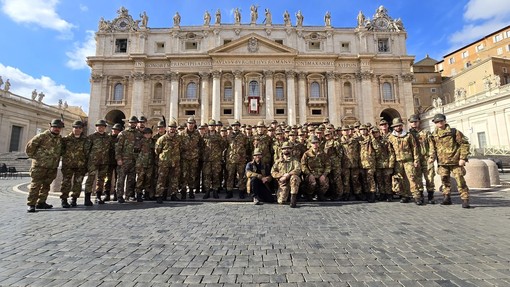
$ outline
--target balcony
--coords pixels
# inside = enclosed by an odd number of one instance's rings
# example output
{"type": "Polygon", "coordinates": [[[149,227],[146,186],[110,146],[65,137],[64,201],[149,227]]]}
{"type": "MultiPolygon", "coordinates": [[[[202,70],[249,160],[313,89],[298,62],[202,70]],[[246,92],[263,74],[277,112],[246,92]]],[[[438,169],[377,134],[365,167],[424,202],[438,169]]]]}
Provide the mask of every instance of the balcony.
{"type": "Polygon", "coordinates": [[[163,99],[152,99],[149,104],[152,105],[165,105],[165,100],[163,99]]]}
{"type": "Polygon", "coordinates": [[[179,103],[180,106],[189,107],[195,107],[199,105],[199,99],[197,98],[180,98],[179,103]]]}
{"type": "Polygon", "coordinates": [[[109,100],[108,102],[107,100],[107,105],[110,106],[125,106],[126,103],[125,100],[109,100]]]}
{"type": "Polygon", "coordinates": [[[325,97],[309,97],[308,100],[308,105],[311,106],[323,106],[327,105],[327,98],[325,97]]]}

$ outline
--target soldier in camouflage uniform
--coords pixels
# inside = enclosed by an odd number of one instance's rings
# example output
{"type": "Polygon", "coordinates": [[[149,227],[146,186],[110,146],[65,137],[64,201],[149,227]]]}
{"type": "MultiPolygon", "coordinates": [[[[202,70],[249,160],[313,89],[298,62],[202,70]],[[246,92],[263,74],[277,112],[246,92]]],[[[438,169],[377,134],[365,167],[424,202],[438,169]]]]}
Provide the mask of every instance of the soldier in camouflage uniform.
{"type": "Polygon", "coordinates": [[[398,193],[402,196],[401,203],[408,203],[411,195],[414,197],[414,200],[417,205],[423,205],[423,199],[418,190],[418,185],[416,181],[416,168],[419,167],[419,156],[416,142],[413,136],[403,130],[403,121],[399,118],[395,118],[392,122],[393,131],[388,139],[392,146],[395,153],[395,163],[394,180],[400,181],[404,184],[395,184],[394,188],[400,185],[398,193]]]}
{"type": "Polygon", "coordinates": [[[389,125],[387,121],[383,119],[379,122],[379,127],[381,136],[385,138],[388,138],[391,133],[389,129],[389,125]]]}
{"type": "Polygon", "coordinates": [[[257,134],[259,137],[259,142],[258,144],[253,146],[254,149],[258,147],[261,151],[262,155],[262,162],[271,166],[272,166],[273,158],[273,149],[272,151],[273,143],[273,139],[270,135],[266,134],[266,127],[263,121],[259,121],[257,125],[257,134]]]}
{"type": "Polygon", "coordinates": [[[204,193],[203,199],[209,199],[212,190],[213,196],[215,199],[219,198],[218,192],[219,192],[221,185],[221,179],[220,175],[222,170],[221,164],[222,164],[224,150],[226,149],[227,141],[219,135],[215,128],[216,124],[215,120],[210,120],[208,124],[209,133],[204,136],[203,155],[203,184],[205,195],[204,193]]]}
{"type": "Polygon", "coordinates": [[[434,191],[435,187],[434,182],[434,165],[428,162],[430,155],[430,151],[431,133],[428,131],[420,128],[420,118],[416,115],[412,115],[409,119],[410,127],[409,131],[415,138],[418,148],[420,160],[420,166],[416,169],[417,173],[416,175],[420,193],[423,194],[424,188],[422,178],[425,178],[428,202],[430,204],[435,204],[434,197],[434,191]]]}
{"type": "Polygon", "coordinates": [[[87,149],[88,153],[88,175],[85,184],[85,206],[91,206],[93,205],[90,199],[93,192],[96,196],[96,203],[101,204],[105,203],[101,198],[104,186],[104,182],[109,164],[109,155],[112,142],[112,138],[105,132],[107,124],[105,120],[98,120],[95,125],[96,131],[92,134],[88,136],[88,145],[87,149]]]}
{"type": "Polygon", "coordinates": [[[61,130],[64,126],[63,122],[59,119],[53,119],[48,130],[35,136],[27,143],[25,151],[32,160],[30,171],[31,180],[29,193],[27,198],[28,212],[36,212],[36,209],[49,209],[54,206],[46,203],[51,184],[57,175],[58,167],[62,151],[62,139],[60,135],[61,130]]]}
{"type": "Polygon", "coordinates": [[[365,125],[361,125],[359,129],[360,134],[359,138],[360,148],[360,160],[362,169],[361,170],[362,182],[365,186],[365,190],[367,193],[367,201],[371,203],[375,202],[376,186],[375,180],[376,166],[376,155],[379,150],[379,145],[377,141],[368,133],[368,127],[365,125]]]}
{"type": "Polygon", "coordinates": [[[181,181],[182,179],[181,199],[186,199],[186,187],[189,187],[189,199],[195,199],[194,190],[198,190],[197,182],[197,178],[199,175],[199,162],[202,156],[203,139],[200,135],[196,128],[196,120],[191,116],[187,121],[187,126],[183,134],[182,140],[183,140],[181,153],[181,181]]]}
{"type": "Polygon", "coordinates": [[[154,141],[152,138],[152,130],[149,128],[145,128],[143,131],[143,138],[140,144],[140,151],[137,156],[136,161],[136,185],[135,189],[137,202],[143,202],[143,198],[154,198],[154,189],[152,185],[153,172],[155,153],[155,146],[154,141]],[[143,192],[145,192],[145,196],[144,196],[143,192]]]}
{"type": "Polygon", "coordinates": [[[361,193],[361,187],[359,178],[360,174],[360,145],[357,139],[352,137],[352,131],[349,126],[342,126],[342,136],[340,139],[340,143],[343,149],[342,174],[344,194],[342,200],[348,200],[350,195],[353,195],[358,200],[362,200],[361,193]],[[354,192],[351,194],[351,184],[354,192]]]}
{"type": "Polygon", "coordinates": [[[283,131],[281,129],[277,129],[275,133],[276,137],[274,142],[273,143],[272,147],[273,155],[273,160],[275,161],[279,159],[282,153],[282,149],[281,148],[284,142],[286,141],[284,135],[283,131]]]}
{"type": "Polygon", "coordinates": [[[314,194],[317,194],[317,198],[320,202],[325,200],[324,196],[329,187],[329,181],[328,176],[331,170],[330,160],[324,152],[324,151],[320,149],[320,141],[316,136],[312,136],[311,141],[312,146],[304,154],[301,160],[301,168],[306,185],[306,196],[308,200],[311,200],[314,194]]]}
{"type": "Polygon", "coordinates": [[[127,198],[130,194],[134,194],[134,186],[136,182],[136,176],[135,163],[136,157],[140,150],[140,143],[142,135],[136,127],[138,122],[137,116],[132,116],[129,120],[129,127],[121,132],[118,136],[118,140],[115,146],[115,155],[118,167],[119,174],[116,186],[117,192],[117,199],[118,203],[125,203],[124,194],[127,198]],[[125,184],[126,186],[126,190],[124,190],[125,184]]]}
{"type": "Polygon", "coordinates": [[[382,137],[378,128],[374,127],[372,129],[372,135],[379,145],[379,152],[376,153],[376,170],[375,179],[378,189],[380,196],[380,200],[392,201],[393,196],[392,187],[392,177],[394,166],[395,158],[395,154],[391,145],[386,137],[382,137]]]}
{"type": "Polygon", "coordinates": [[[278,185],[277,200],[278,204],[283,204],[287,201],[290,191],[291,198],[291,202],[290,204],[291,208],[295,208],[297,204],[297,199],[299,188],[301,181],[301,165],[298,159],[293,156],[292,151],[292,147],[289,142],[285,142],[282,146],[282,155],[274,164],[271,170],[271,176],[277,181],[278,185]]]}
{"type": "Polygon", "coordinates": [[[244,198],[245,194],[246,179],[245,174],[245,166],[247,154],[247,150],[246,150],[248,142],[246,136],[239,131],[240,124],[239,121],[235,121],[232,125],[233,129],[232,133],[228,137],[228,143],[226,151],[226,183],[227,193],[226,198],[228,199],[233,197],[233,193],[234,183],[237,177],[239,189],[239,194],[240,198],[244,198]]]}
{"type": "MultiPolygon", "coordinates": [[[[117,170],[117,163],[115,159],[115,145],[117,142],[118,135],[123,129],[122,125],[118,123],[113,125],[110,135],[112,143],[110,147],[109,158],[109,162],[108,169],[106,175],[104,189],[105,196],[102,201],[109,201],[111,200],[110,196],[112,192],[112,186],[114,182],[117,182],[118,173],[117,170]]],[[[113,200],[116,201],[117,199],[117,195],[114,187],[113,192],[113,200]]]]}
{"type": "MultiPolygon", "coordinates": [[[[157,133],[155,133],[152,137],[154,143],[156,143],[159,138],[166,134],[166,121],[158,121],[157,126],[157,133]]],[[[151,185],[152,186],[152,190],[151,194],[154,196],[155,189],[157,185],[158,167],[159,163],[158,162],[158,158],[156,155],[153,167],[153,175],[151,185]]],[[[144,197],[145,200],[155,200],[155,198],[153,197],[144,197]]]]}
{"type": "Polygon", "coordinates": [[[177,134],[177,124],[175,121],[171,121],[168,126],[168,130],[166,134],[158,139],[155,146],[155,152],[158,157],[159,166],[158,173],[158,179],[155,196],[156,196],[157,203],[163,203],[164,195],[168,187],[169,190],[168,194],[171,196],[170,200],[175,201],[179,200],[176,195],[179,187],[180,174],[181,154],[180,150],[182,146],[182,136],[177,134]]]}
{"type": "Polygon", "coordinates": [[[62,166],[61,170],[62,174],[61,190],[61,204],[63,208],[73,207],[77,206],[76,200],[80,195],[82,187],[82,183],[87,170],[87,160],[88,156],[87,145],[87,138],[83,133],[83,122],[78,120],[72,123],[72,133],[62,138],[62,166]],[[67,200],[71,191],[72,191],[72,200],[70,205],[67,200]]]}
{"type": "Polygon", "coordinates": [[[331,162],[331,173],[329,174],[331,185],[331,200],[335,201],[343,197],[343,192],[342,171],[343,149],[339,141],[334,138],[332,133],[329,129],[325,133],[326,141],[324,151],[331,162]]]}
{"type": "Polygon", "coordinates": [[[463,208],[470,208],[469,199],[469,189],[464,178],[466,171],[464,167],[468,160],[470,145],[467,138],[458,130],[449,126],[446,122],[446,118],[444,114],[436,114],[433,119],[436,128],[432,134],[431,149],[431,155],[428,162],[432,164],[434,160],[437,160],[438,168],[437,174],[441,176],[443,199],[442,205],[452,205],[450,194],[451,190],[450,175],[452,175],[456,180],[463,208]]]}

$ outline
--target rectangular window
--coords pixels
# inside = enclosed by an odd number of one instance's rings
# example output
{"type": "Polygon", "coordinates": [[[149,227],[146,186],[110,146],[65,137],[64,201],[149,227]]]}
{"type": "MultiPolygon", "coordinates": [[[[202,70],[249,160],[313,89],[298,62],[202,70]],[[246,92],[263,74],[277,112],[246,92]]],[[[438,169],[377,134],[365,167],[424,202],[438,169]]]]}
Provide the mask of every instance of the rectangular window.
{"type": "Polygon", "coordinates": [[[509,52],[510,50],[510,45],[509,43],[506,47],[506,51],[509,52]]]}
{"type": "Polygon", "coordinates": [[[284,101],[285,99],[283,86],[277,86],[275,90],[276,101],[284,101]]]}
{"type": "Polygon", "coordinates": [[[196,111],[194,110],[185,110],[185,115],[188,116],[194,116],[196,113],[196,111]]]}
{"type": "Polygon", "coordinates": [[[164,53],[165,51],[165,43],[163,42],[158,42],[156,43],[155,52],[158,53],[164,53]]]}
{"type": "Polygon", "coordinates": [[[232,109],[223,109],[223,114],[226,115],[232,115],[232,109]]]}
{"type": "Polygon", "coordinates": [[[479,148],[483,148],[487,147],[487,143],[486,136],[485,132],[478,132],[477,134],[479,146],[479,148]]]}
{"type": "Polygon", "coordinates": [[[437,91],[437,89],[435,88],[431,88],[430,91],[432,93],[436,93],[437,91]]]}
{"type": "Polygon", "coordinates": [[[389,52],[389,43],[388,39],[379,39],[378,42],[378,52],[389,52]]]}
{"type": "Polygon", "coordinates": [[[342,42],[341,45],[341,52],[350,52],[350,43],[348,42],[342,42]]]}
{"type": "Polygon", "coordinates": [[[229,39],[224,39],[223,42],[223,44],[227,44],[231,42],[233,40],[229,39]]]}
{"type": "Polygon", "coordinates": [[[480,44],[476,46],[476,51],[479,52],[483,50],[484,48],[484,44],[480,44]]]}
{"type": "Polygon", "coordinates": [[[279,115],[285,115],[285,109],[276,109],[276,114],[279,115]]]}
{"type": "Polygon", "coordinates": [[[313,41],[315,42],[310,42],[309,45],[309,49],[312,50],[319,50],[320,48],[320,42],[317,42],[313,41]]]}
{"type": "Polygon", "coordinates": [[[505,32],[506,36],[506,38],[510,38],[510,30],[505,32]]]}
{"type": "Polygon", "coordinates": [[[503,73],[507,73],[507,67],[502,67],[502,71],[503,73]]]}
{"type": "Polygon", "coordinates": [[[449,59],[449,63],[451,64],[455,63],[455,59],[456,58],[452,57],[450,58],[449,59]]]}
{"type": "Polygon", "coordinates": [[[275,42],[283,45],[283,40],[279,39],[274,40],[275,42]]]}
{"type": "Polygon", "coordinates": [[[311,113],[313,114],[311,115],[322,115],[322,110],[320,109],[312,109],[311,113]]]}
{"type": "Polygon", "coordinates": [[[414,97],[414,106],[417,107],[421,105],[420,100],[420,98],[418,97],[414,97]]]}
{"type": "Polygon", "coordinates": [[[464,51],[463,53],[462,51],[462,58],[467,58],[469,56],[469,52],[468,51],[464,51]]]}
{"type": "Polygon", "coordinates": [[[115,44],[115,52],[118,53],[126,53],[127,51],[127,39],[116,39],[115,44]]]}
{"type": "Polygon", "coordinates": [[[501,47],[497,49],[497,55],[502,55],[503,53],[503,48],[501,47]]]}
{"type": "Polygon", "coordinates": [[[224,101],[233,101],[233,98],[232,87],[225,87],[224,90],[224,101]]]}
{"type": "Polygon", "coordinates": [[[188,50],[197,50],[197,42],[191,41],[187,42],[185,44],[185,49],[188,50]]]}
{"type": "Polygon", "coordinates": [[[13,124],[11,132],[11,136],[9,148],[9,152],[18,151],[20,151],[20,145],[22,130],[23,128],[19,126],[14,126],[13,124]]]}
{"type": "Polygon", "coordinates": [[[493,42],[496,43],[502,40],[503,39],[503,35],[502,34],[498,34],[497,36],[496,34],[493,38],[493,42]]]}

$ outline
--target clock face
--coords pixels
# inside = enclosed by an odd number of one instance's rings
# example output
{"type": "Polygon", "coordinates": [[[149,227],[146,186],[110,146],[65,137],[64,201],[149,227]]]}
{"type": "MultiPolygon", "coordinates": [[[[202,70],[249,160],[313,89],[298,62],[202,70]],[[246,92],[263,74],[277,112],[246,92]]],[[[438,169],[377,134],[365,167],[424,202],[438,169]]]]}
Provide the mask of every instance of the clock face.
{"type": "Polygon", "coordinates": [[[128,20],[124,18],[122,18],[118,20],[116,24],[117,29],[122,30],[126,30],[128,28],[129,24],[128,20]]]}
{"type": "Polygon", "coordinates": [[[388,21],[386,19],[380,18],[378,19],[377,19],[376,23],[375,23],[378,28],[383,29],[387,28],[388,26],[388,21]]]}

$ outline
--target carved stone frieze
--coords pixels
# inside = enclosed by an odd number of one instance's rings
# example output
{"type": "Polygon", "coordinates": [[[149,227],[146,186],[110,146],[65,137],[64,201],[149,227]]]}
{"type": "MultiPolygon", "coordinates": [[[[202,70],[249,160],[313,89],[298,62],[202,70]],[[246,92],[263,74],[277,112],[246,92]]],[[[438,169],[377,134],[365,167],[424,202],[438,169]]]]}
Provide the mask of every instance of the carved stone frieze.
{"type": "Polygon", "coordinates": [[[357,79],[360,80],[370,80],[372,79],[374,75],[373,72],[369,71],[362,71],[357,74],[356,75],[357,79]]]}
{"type": "Polygon", "coordinates": [[[415,77],[414,78],[414,74],[410,73],[403,73],[402,75],[402,79],[407,82],[409,82],[413,81],[415,77]]]}

